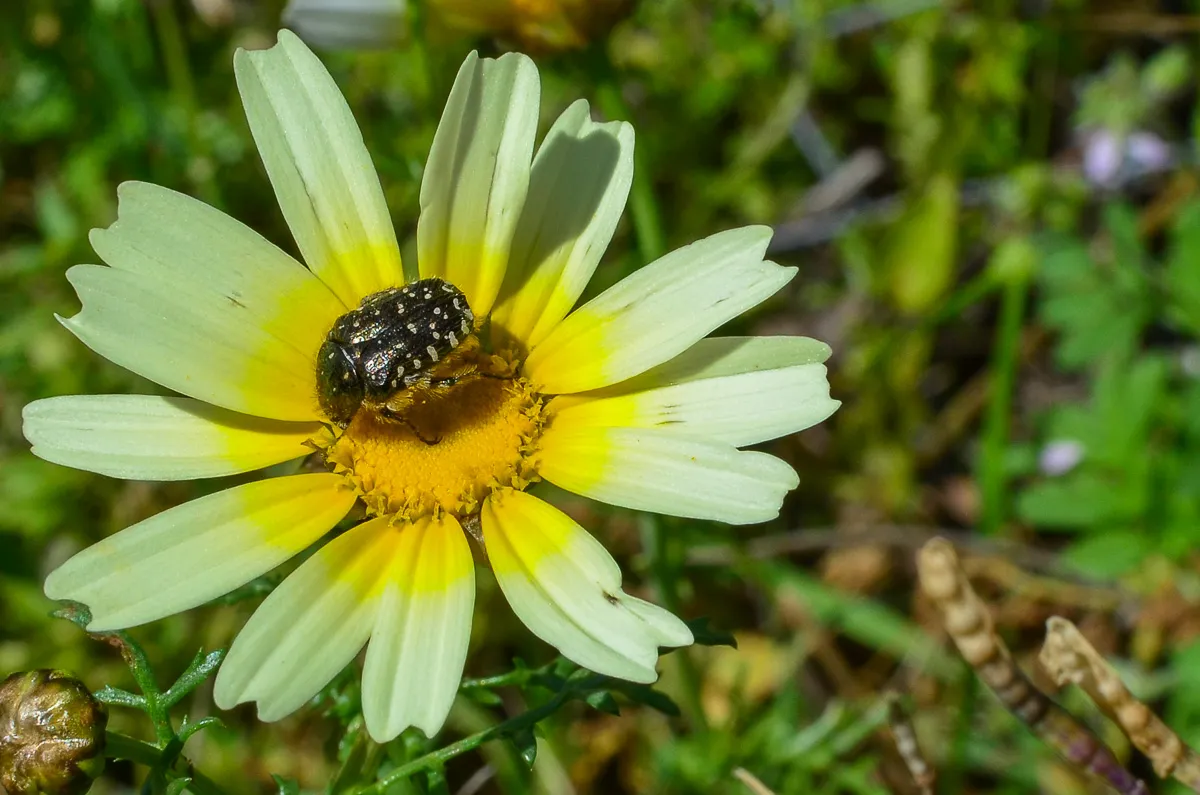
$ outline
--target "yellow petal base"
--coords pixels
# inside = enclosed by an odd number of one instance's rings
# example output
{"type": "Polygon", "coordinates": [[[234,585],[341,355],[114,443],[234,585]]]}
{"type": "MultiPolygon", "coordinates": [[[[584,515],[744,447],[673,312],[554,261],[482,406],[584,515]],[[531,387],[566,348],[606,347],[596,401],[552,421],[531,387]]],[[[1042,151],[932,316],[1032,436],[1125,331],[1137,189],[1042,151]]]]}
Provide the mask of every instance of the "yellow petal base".
{"type": "Polygon", "coordinates": [[[343,433],[325,449],[326,458],[334,471],[347,477],[361,495],[369,513],[407,522],[424,516],[448,514],[461,518],[477,513],[482,499],[499,488],[523,489],[538,478],[530,456],[545,420],[543,401],[528,382],[515,375],[515,368],[510,360],[478,352],[474,364],[475,374],[450,388],[418,396],[401,420],[385,419],[364,406],[343,433]]]}

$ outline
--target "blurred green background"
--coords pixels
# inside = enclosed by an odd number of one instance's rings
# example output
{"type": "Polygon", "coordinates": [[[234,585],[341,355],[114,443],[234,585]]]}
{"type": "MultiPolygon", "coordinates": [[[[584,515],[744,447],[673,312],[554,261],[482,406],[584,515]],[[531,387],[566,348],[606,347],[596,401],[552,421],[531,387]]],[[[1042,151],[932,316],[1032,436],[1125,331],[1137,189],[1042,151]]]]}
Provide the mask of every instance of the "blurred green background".
{"type": "MultiPolygon", "coordinates": [[[[783,293],[738,322],[738,333],[805,334],[832,344],[831,382],[844,407],[822,426],[764,446],[794,464],[803,480],[775,524],[742,528],[640,515],[560,497],[622,562],[628,589],[737,634],[741,648],[698,648],[664,657],[662,686],[683,708],[676,719],[630,705],[615,717],[576,704],[543,725],[532,774],[509,743],[493,743],[448,765],[446,793],[746,793],[738,767],[781,794],[916,792],[884,728],[882,693],[899,689],[944,793],[1103,792],[1059,761],[972,680],[914,587],[913,552],[935,533],[953,537],[1019,661],[1030,668],[1048,615],[1071,617],[1182,736],[1200,742],[1200,193],[1195,156],[1200,3],[1189,0],[961,0],[627,0],[413,0],[387,49],[321,51],[361,124],[401,236],[411,251],[422,167],[454,73],[467,51],[530,50],[542,69],[544,126],[579,95],[602,117],[629,119],[637,132],[637,175],[627,214],[591,289],[594,293],[671,248],[746,222],[776,226],[772,257],[802,273],[783,293]]],[[[39,397],[158,389],[89,352],[54,320],[79,306],[63,275],[71,264],[95,261],[86,232],[113,221],[119,181],[148,180],[200,197],[295,251],[252,144],[233,82],[232,51],[272,44],[283,9],[280,0],[21,0],[0,6],[0,673],[35,667],[72,668],[92,688],[133,684],[117,653],[50,614],[39,584],[47,571],[92,540],[231,481],[167,484],[120,482],[34,459],[21,435],[21,406],[39,397]]],[[[187,743],[187,757],[231,793],[275,792],[272,773],[319,791],[336,771],[352,671],[309,709],[269,727],[242,708],[187,743]]],[[[203,608],[135,630],[166,684],[199,649],[225,648],[260,598],[203,608]]],[[[488,676],[553,656],[515,620],[484,572],[467,676],[488,676]]],[[[537,692],[505,692],[497,705],[460,699],[440,743],[477,731],[538,702],[537,692]]],[[[1062,697],[1124,755],[1128,745],[1077,693],[1062,697]]],[[[146,772],[118,762],[94,792],[128,792],[146,772]]],[[[112,727],[147,737],[145,716],[115,708],[112,727]]],[[[193,720],[215,711],[204,687],[183,705],[193,720]]],[[[1152,780],[1149,765],[1134,757],[1131,769],[1152,780]]],[[[426,792],[419,781],[394,792],[426,792]]]]}

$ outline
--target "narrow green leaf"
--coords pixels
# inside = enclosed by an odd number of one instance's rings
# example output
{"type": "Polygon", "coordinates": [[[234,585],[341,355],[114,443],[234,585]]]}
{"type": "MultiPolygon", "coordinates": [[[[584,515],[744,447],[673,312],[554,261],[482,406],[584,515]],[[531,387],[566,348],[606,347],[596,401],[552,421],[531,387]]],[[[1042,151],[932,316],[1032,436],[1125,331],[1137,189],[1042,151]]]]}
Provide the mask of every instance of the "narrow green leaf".
{"type": "Polygon", "coordinates": [[[508,737],[515,747],[520,757],[529,768],[533,767],[537,754],[537,746],[535,736],[532,727],[528,727],[519,729],[508,737]]]}
{"type": "Polygon", "coordinates": [[[145,698],[121,689],[106,685],[94,694],[96,699],[105,704],[145,710],[147,706],[145,698]]]}
{"type": "Polygon", "coordinates": [[[620,708],[612,693],[606,690],[600,690],[588,694],[585,699],[586,703],[593,708],[599,711],[616,716],[620,715],[620,708]]]}
{"type": "Polygon", "coordinates": [[[299,795],[300,791],[300,786],[294,779],[286,778],[276,774],[271,775],[277,789],[277,795],[299,795]]]}
{"type": "Polygon", "coordinates": [[[737,648],[737,642],[733,634],[727,631],[713,627],[709,618],[705,617],[700,617],[685,622],[692,632],[695,644],[705,646],[725,646],[737,648]]]}

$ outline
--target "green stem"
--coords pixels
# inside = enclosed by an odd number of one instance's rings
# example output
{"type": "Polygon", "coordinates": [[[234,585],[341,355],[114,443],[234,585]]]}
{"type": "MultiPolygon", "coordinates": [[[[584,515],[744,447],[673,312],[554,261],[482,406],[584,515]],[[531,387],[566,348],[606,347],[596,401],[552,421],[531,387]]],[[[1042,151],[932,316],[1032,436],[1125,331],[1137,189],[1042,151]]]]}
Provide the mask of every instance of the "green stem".
{"type": "MultiPolygon", "coordinates": [[[[160,762],[161,750],[152,744],[110,731],[106,735],[105,754],[106,758],[128,760],[152,768],[160,762]]],[[[170,768],[174,778],[191,778],[187,788],[194,795],[225,795],[224,791],[218,784],[194,769],[191,763],[180,756],[170,768]]]]}
{"type": "Polygon", "coordinates": [[[980,529],[988,535],[999,531],[1005,519],[1005,504],[1004,495],[1006,484],[1005,460],[1009,437],[1011,408],[1019,356],[1020,338],[1028,285],[1025,279],[1015,279],[1006,284],[1001,295],[1000,317],[993,354],[990,396],[983,428],[983,442],[979,465],[979,479],[982,502],[980,529]]]}
{"type": "Polygon", "coordinates": [[[527,682],[536,671],[534,669],[520,668],[506,673],[478,679],[464,679],[460,685],[460,691],[474,689],[493,689],[513,685],[521,685],[527,682]]]}
{"type": "MultiPolygon", "coordinates": [[[[193,157],[207,157],[209,153],[198,127],[199,104],[187,52],[186,41],[173,0],[153,0],[149,3],[155,29],[162,52],[167,80],[172,95],[178,98],[186,117],[187,144],[193,157]]],[[[194,173],[200,197],[211,204],[220,204],[218,187],[210,169],[203,169],[194,173]]]]}
{"type": "MultiPolygon", "coordinates": [[[[644,264],[657,259],[666,253],[666,240],[657,203],[653,194],[653,177],[642,147],[634,147],[634,175],[629,197],[628,204],[640,255],[644,264]]],[[[602,113],[608,118],[629,120],[632,114],[620,93],[620,87],[614,82],[610,81],[602,84],[598,89],[597,102],[602,113]]]]}
{"type": "Polygon", "coordinates": [[[560,707],[580,693],[593,689],[604,681],[604,676],[590,675],[573,683],[569,683],[545,704],[437,750],[426,754],[393,770],[374,784],[355,791],[354,795],[379,795],[395,784],[423,770],[441,765],[454,758],[475,749],[489,741],[535,725],[556,712],[560,707]]]}
{"type": "Polygon", "coordinates": [[[144,651],[136,641],[124,631],[117,631],[110,634],[119,641],[122,654],[133,675],[145,701],[145,711],[153,722],[158,747],[164,747],[177,736],[168,714],[169,709],[163,702],[163,695],[156,682],[148,659],[144,651]]]}
{"type": "MultiPolygon", "coordinates": [[[[658,517],[647,515],[641,518],[643,548],[650,553],[650,573],[663,606],[668,610],[678,615],[680,608],[676,585],[677,580],[675,566],[670,556],[667,534],[663,534],[658,517]]],[[[689,648],[681,648],[671,655],[679,671],[681,690],[681,699],[689,721],[694,731],[701,733],[707,732],[709,728],[701,697],[701,676],[689,648]]]]}
{"type": "Polygon", "coordinates": [[[954,732],[950,739],[950,746],[945,765],[939,776],[938,792],[944,795],[955,795],[963,791],[972,726],[974,720],[978,690],[978,680],[971,669],[964,671],[962,698],[958,706],[957,718],[954,724],[954,732]]]}

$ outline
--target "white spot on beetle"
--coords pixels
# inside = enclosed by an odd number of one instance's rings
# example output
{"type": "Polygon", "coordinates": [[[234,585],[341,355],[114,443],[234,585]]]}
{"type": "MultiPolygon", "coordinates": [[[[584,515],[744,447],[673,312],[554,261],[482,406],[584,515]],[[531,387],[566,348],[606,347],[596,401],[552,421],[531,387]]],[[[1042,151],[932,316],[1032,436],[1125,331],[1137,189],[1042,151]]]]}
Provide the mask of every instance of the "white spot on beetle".
{"type": "Polygon", "coordinates": [[[448,338],[450,342],[453,347],[457,347],[459,343],[457,338],[453,331],[448,333],[448,338]]]}
{"type": "Polygon", "coordinates": [[[416,325],[413,323],[409,323],[408,325],[407,323],[407,328],[410,333],[416,333],[417,329],[416,325]]]}
{"type": "Polygon", "coordinates": [[[427,346],[426,350],[429,354],[433,362],[437,362],[439,359],[436,349],[432,346],[427,346]]]}

